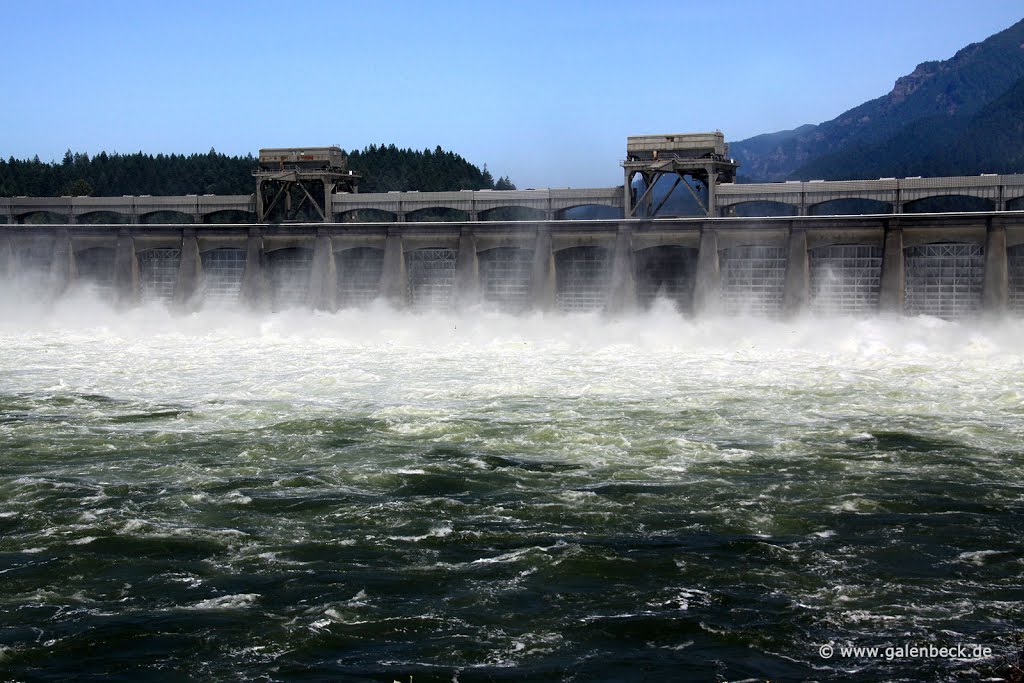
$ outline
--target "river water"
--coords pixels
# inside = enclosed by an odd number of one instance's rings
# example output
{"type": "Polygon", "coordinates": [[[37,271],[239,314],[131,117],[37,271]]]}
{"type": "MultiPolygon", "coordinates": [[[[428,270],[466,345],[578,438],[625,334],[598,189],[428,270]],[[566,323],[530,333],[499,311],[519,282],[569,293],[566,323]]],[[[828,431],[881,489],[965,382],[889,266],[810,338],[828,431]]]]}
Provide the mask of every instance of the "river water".
{"type": "Polygon", "coordinates": [[[955,323],[932,319],[685,319],[660,302],[651,312],[612,319],[594,315],[400,314],[381,308],[325,314],[293,312],[255,316],[225,310],[175,316],[154,305],[117,313],[80,294],[47,308],[9,299],[0,303],[0,676],[6,680],[122,680],[359,681],[944,680],[999,674],[1016,655],[1024,608],[1024,447],[1024,322],[955,323]],[[842,656],[847,646],[988,646],[987,658],[842,656]]]}

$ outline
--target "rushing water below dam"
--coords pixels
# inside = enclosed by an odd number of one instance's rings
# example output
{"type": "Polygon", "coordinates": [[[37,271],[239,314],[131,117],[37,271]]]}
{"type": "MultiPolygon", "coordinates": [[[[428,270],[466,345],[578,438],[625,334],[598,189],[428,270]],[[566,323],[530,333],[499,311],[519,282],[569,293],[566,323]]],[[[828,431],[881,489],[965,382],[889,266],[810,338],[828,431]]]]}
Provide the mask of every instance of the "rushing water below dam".
{"type": "Polygon", "coordinates": [[[382,307],[322,314],[295,311],[256,316],[226,310],[174,316],[155,303],[118,313],[82,293],[43,307],[0,301],[0,672],[4,680],[484,681],[945,680],[998,674],[1016,657],[1024,607],[1024,447],[1024,321],[951,322],[927,318],[682,318],[666,303],[632,316],[394,313],[382,307]],[[842,656],[843,646],[987,646],[994,652],[986,658],[842,656]]]}

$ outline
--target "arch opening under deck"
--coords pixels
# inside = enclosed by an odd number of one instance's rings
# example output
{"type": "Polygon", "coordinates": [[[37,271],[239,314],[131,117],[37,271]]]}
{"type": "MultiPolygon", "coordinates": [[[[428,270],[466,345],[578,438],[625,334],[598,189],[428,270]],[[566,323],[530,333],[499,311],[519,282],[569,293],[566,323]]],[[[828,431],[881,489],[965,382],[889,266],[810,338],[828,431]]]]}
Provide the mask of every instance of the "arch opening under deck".
{"type": "Polygon", "coordinates": [[[70,220],[69,215],[49,211],[42,210],[29,212],[15,216],[15,222],[20,224],[33,225],[55,224],[60,225],[65,224],[69,224],[70,220]]]}
{"type": "Polygon", "coordinates": [[[392,223],[397,221],[398,215],[394,212],[373,208],[358,208],[336,213],[335,216],[336,222],[347,223],[392,223]]]}
{"type": "Polygon", "coordinates": [[[76,223],[86,225],[115,224],[127,224],[131,222],[130,216],[114,211],[98,210],[79,214],[76,218],[76,223]]]}
{"type": "Polygon", "coordinates": [[[966,195],[939,195],[906,202],[903,209],[905,213],[921,213],[974,212],[990,211],[994,210],[994,202],[985,198],[966,195]]]}
{"type": "Polygon", "coordinates": [[[479,212],[478,216],[480,221],[542,221],[546,219],[547,215],[545,210],[532,207],[513,205],[511,206],[500,206],[485,210],[479,212]]]}
{"type": "Polygon", "coordinates": [[[808,205],[808,214],[814,216],[837,215],[859,215],[884,214],[892,212],[892,204],[884,201],[864,198],[841,198],[808,205]]]}
{"type": "Polygon", "coordinates": [[[255,223],[257,219],[256,213],[233,209],[225,209],[207,213],[202,215],[201,219],[204,224],[226,224],[249,223],[255,223]]]}
{"type": "Polygon", "coordinates": [[[158,211],[149,212],[138,215],[140,224],[192,224],[195,220],[193,215],[188,213],[171,210],[162,210],[158,211]]]}
{"type": "Polygon", "coordinates": [[[427,207],[408,212],[405,217],[407,222],[464,222],[469,221],[470,215],[467,211],[451,207],[437,206],[439,207],[427,207]]]}
{"type": "Polygon", "coordinates": [[[622,218],[623,212],[621,208],[602,204],[584,204],[562,209],[556,212],[556,219],[571,220],[598,220],[607,219],[612,220],[622,218]]]}
{"type": "Polygon", "coordinates": [[[729,205],[725,209],[729,215],[740,217],[796,216],[799,212],[798,206],[786,202],[771,200],[750,200],[729,205]]]}

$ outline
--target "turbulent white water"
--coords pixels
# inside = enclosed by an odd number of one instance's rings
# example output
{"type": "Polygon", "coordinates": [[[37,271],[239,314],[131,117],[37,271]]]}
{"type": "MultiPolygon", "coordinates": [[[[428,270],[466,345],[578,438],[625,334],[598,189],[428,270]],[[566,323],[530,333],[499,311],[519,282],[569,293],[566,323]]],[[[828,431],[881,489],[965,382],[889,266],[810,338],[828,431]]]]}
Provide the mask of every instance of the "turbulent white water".
{"type": "MultiPolygon", "coordinates": [[[[225,617],[208,659],[187,665],[152,644],[163,671],[286,678],[294,672],[368,677],[413,671],[417,680],[448,680],[458,671],[513,668],[539,679],[628,679],[634,664],[664,675],[686,664],[700,681],[708,675],[841,678],[851,675],[911,680],[922,663],[821,660],[816,649],[822,642],[966,641],[992,644],[1004,659],[1021,607],[1019,537],[1024,506],[1024,320],[953,323],[931,318],[686,319],[663,303],[648,312],[622,316],[401,313],[382,307],[325,314],[297,311],[261,316],[227,310],[174,316],[157,304],[118,312],[81,293],[48,306],[0,298],[0,463],[1,555],[18,580],[1,597],[13,615],[47,603],[39,627],[70,662],[78,648],[106,642],[67,613],[118,614],[126,608],[159,632],[177,633],[162,621],[168,608],[225,617]],[[188,538],[177,566],[146,544],[188,538]],[[111,563],[135,552],[147,559],[130,578],[116,576],[111,563]],[[256,629],[231,615],[256,612],[267,626],[256,629]]],[[[4,654],[25,675],[48,656],[20,616],[8,620],[4,654]]],[[[1000,663],[927,662],[934,678],[1000,663]]],[[[131,671],[93,657],[93,672],[131,671]]]]}

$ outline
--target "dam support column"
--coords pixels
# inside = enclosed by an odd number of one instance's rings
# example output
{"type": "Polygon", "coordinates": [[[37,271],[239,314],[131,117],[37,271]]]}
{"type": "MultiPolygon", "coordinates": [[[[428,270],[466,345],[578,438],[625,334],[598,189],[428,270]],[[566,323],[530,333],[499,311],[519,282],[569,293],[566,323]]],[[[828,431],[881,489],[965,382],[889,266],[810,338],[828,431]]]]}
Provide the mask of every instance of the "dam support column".
{"type": "Polygon", "coordinates": [[[636,291],[633,267],[632,228],[620,224],[613,252],[612,269],[608,300],[606,308],[609,313],[617,313],[629,311],[635,308],[636,302],[636,291]]]}
{"type": "Polygon", "coordinates": [[[883,313],[896,314],[901,314],[904,308],[905,288],[903,241],[902,228],[898,225],[892,225],[886,220],[879,296],[879,311],[883,313]]]}
{"type": "Polygon", "coordinates": [[[64,229],[56,234],[50,271],[51,289],[53,296],[59,296],[69,287],[76,277],[76,268],[73,247],[68,230],[64,229]]]}
{"type": "Polygon", "coordinates": [[[695,314],[713,312],[718,306],[720,295],[721,280],[717,234],[713,228],[705,224],[701,229],[693,298],[693,310],[695,314]]]}
{"type": "Polygon", "coordinates": [[[386,238],[379,292],[379,296],[392,305],[398,307],[402,307],[406,304],[408,284],[405,263],[402,239],[400,235],[393,233],[389,230],[386,238]]]}
{"type": "Polygon", "coordinates": [[[131,233],[127,229],[123,229],[118,232],[115,248],[114,261],[114,286],[117,303],[122,306],[137,303],[139,296],[139,265],[131,233]]]}
{"type": "Polygon", "coordinates": [[[337,272],[333,250],[332,240],[325,230],[319,229],[315,238],[313,258],[308,293],[308,304],[316,310],[334,311],[337,307],[337,297],[338,285],[337,272]]]}
{"type": "Polygon", "coordinates": [[[991,314],[1001,314],[1006,310],[1009,296],[1008,263],[1006,229],[1002,223],[996,223],[990,216],[986,222],[985,264],[982,296],[983,312],[991,314]]]}
{"type": "Polygon", "coordinates": [[[479,299],[479,269],[475,238],[471,231],[463,229],[460,235],[456,264],[454,302],[457,309],[462,309],[476,304],[479,299]]]}
{"type": "Polygon", "coordinates": [[[198,301],[201,288],[202,268],[195,228],[184,228],[183,233],[180,260],[173,300],[174,305],[179,308],[186,309],[193,308],[198,301]]]}
{"type": "Polygon", "coordinates": [[[254,227],[249,230],[246,248],[246,259],[241,286],[241,299],[250,306],[256,308],[264,308],[267,303],[266,289],[263,268],[263,246],[262,233],[259,228],[254,227]]]}
{"type": "Polygon", "coordinates": [[[0,234],[0,279],[6,280],[14,277],[15,273],[15,265],[13,245],[9,235],[4,234],[0,234]]]}
{"type": "Polygon", "coordinates": [[[707,206],[706,213],[708,217],[718,217],[718,211],[716,189],[718,182],[718,169],[713,165],[707,165],[706,170],[708,180],[706,184],[708,193],[707,198],[707,206]]]}
{"type": "Polygon", "coordinates": [[[323,221],[326,223],[331,223],[335,222],[333,201],[334,183],[329,181],[326,177],[322,180],[324,188],[324,216],[323,221]]]}
{"type": "Polygon", "coordinates": [[[802,229],[791,229],[788,239],[788,251],[784,282],[783,303],[783,313],[787,315],[797,315],[806,309],[809,299],[809,268],[806,231],[802,229]]]}
{"type": "Polygon", "coordinates": [[[545,225],[539,228],[536,236],[534,252],[532,261],[529,297],[531,303],[537,310],[544,311],[552,309],[555,303],[555,267],[551,236],[549,227],[545,225]]]}

